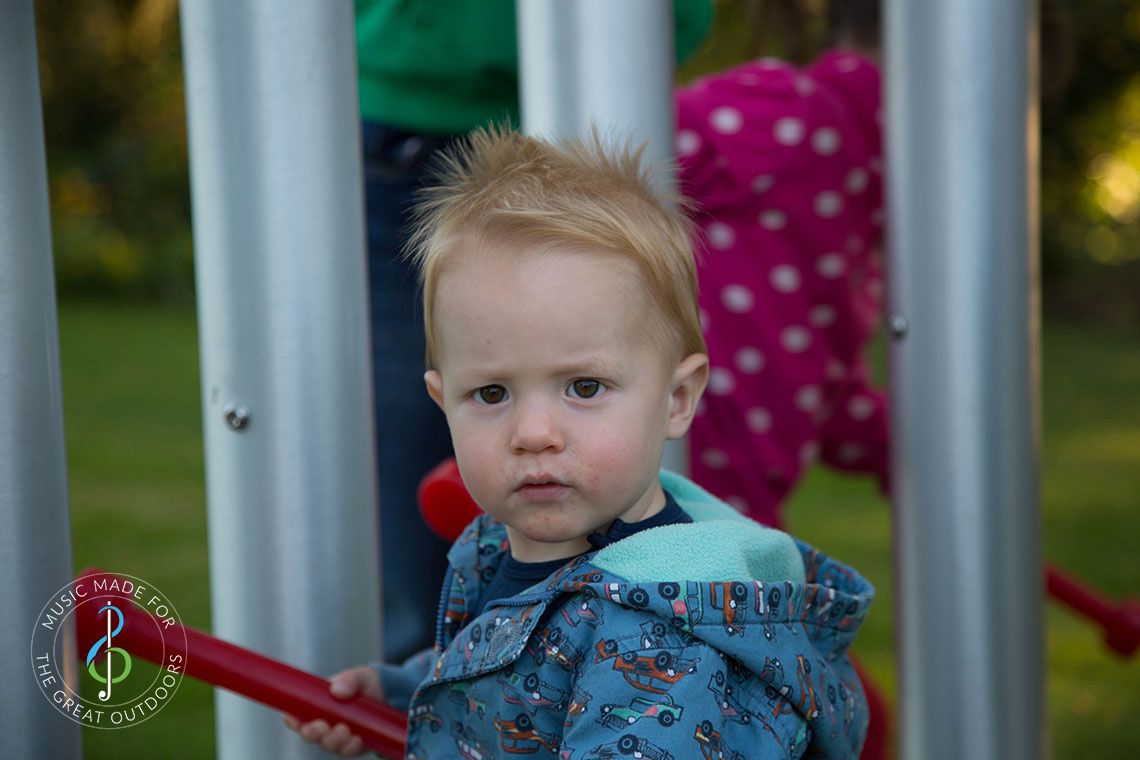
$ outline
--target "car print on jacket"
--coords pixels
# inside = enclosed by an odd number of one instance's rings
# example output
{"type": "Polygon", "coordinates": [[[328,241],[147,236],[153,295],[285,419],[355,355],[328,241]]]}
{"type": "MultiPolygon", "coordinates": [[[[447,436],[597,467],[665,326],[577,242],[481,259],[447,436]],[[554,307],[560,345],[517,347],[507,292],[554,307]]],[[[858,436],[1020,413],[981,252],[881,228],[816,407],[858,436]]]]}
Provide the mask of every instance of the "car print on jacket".
{"type": "Polygon", "coordinates": [[[749,596],[749,589],[742,582],[714,582],[709,584],[711,607],[722,611],[725,631],[730,635],[744,636],[744,625],[746,613],[745,603],[749,596]]]}
{"type": "Polygon", "coordinates": [[[583,623],[593,628],[597,627],[603,622],[603,618],[596,602],[591,597],[585,597],[575,604],[563,606],[560,610],[560,615],[570,626],[575,627],[583,623]]]}
{"type": "Polygon", "coordinates": [[[451,683],[449,694],[449,698],[453,704],[461,705],[468,714],[474,713],[480,718],[484,718],[486,711],[486,706],[485,701],[478,699],[473,695],[471,685],[465,682],[451,683]]]}
{"type": "Polygon", "coordinates": [[[494,757],[492,747],[485,743],[475,731],[459,722],[455,722],[452,727],[451,734],[458,757],[468,760],[486,760],[494,757]]]}
{"type": "Polygon", "coordinates": [[[624,730],[643,718],[654,719],[662,726],[667,728],[673,726],[681,716],[683,708],[675,703],[671,696],[665,695],[665,699],[658,701],[639,696],[634,698],[628,705],[606,704],[601,706],[598,721],[601,725],[614,730],[624,730]]]}
{"type": "Polygon", "coordinates": [[[715,730],[711,721],[705,720],[698,725],[694,733],[694,738],[698,743],[704,760],[746,760],[745,756],[733,750],[726,747],[721,733],[715,730]]]}
{"type": "Polygon", "coordinates": [[[722,716],[726,719],[743,724],[749,724],[753,718],[753,714],[736,699],[733,685],[728,683],[724,671],[717,670],[710,679],[707,688],[714,694],[722,716]]]}
{"type": "Polygon", "coordinates": [[[596,652],[594,662],[599,663],[609,659],[616,659],[612,668],[621,672],[628,682],[637,688],[660,694],[668,691],[669,686],[676,683],[689,674],[696,672],[696,661],[681,660],[669,652],[664,650],[651,654],[639,654],[635,652],[623,652],[619,655],[619,646],[615,640],[606,639],[598,642],[595,648],[596,652]]]}
{"type": "Polygon", "coordinates": [[[431,704],[417,705],[409,714],[408,719],[410,724],[415,725],[427,725],[432,733],[438,732],[442,726],[443,721],[434,711],[431,704]]]}
{"type": "Polygon", "coordinates": [[[695,661],[683,661],[666,651],[661,651],[653,655],[639,655],[629,652],[621,654],[614,663],[614,669],[619,671],[633,687],[659,694],[665,694],[671,686],[697,670],[695,661]]]}
{"type": "Polygon", "coordinates": [[[557,710],[561,710],[565,708],[566,693],[555,687],[542,681],[537,673],[522,674],[517,672],[503,673],[498,680],[503,687],[503,699],[509,704],[520,704],[538,708],[551,707],[557,710]]]}
{"type": "Polygon", "coordinates": [[[581,689],[577,688],[567,709],[566,724],[568,726],[572,719],[582,716],[586,713],[593,696],[592,694],[581,689]]]}
{"type": "Polygon", "coordinates": [[[527,651],[539,666],[545,663],[548,659],[571,671],[576,671],[583,660],[583,655],[576,650],[570,640],[559,628],[547,626],[528,642],[527,651]]]}
{"type": "Polygon", "coordinates": [[[601,745],[593,749],[586,757],[590,760],[614,760],[618,758],[631,758],[650,760],[673,760],[673,755],[663,748],[654,744],[648,740],[631,734],[621,736],[616,742],[601,745]]]}
{"type": "Polygon", "coordinates": [[[557,739],[551,735],[537,731],[530,716],[521,712],[514,720],[505,720],[496,715],[491,723],[498,733],[500,747],[506,752],[513,754],[531,754],[536,752],[541,748],[553,754],[558,753],[558,746],[557,739]]]}

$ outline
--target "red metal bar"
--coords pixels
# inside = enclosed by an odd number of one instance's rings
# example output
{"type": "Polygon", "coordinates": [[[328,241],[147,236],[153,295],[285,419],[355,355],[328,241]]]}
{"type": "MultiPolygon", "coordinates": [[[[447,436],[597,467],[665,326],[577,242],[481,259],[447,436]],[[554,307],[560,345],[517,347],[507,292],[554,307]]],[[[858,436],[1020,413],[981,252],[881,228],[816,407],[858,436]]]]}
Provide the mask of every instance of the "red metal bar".
{"type": "MultiPolygon", "coordinates": [[[[363,695],[341,701],[330,694],[328,680],[215,637],[198,629],[178,624],[163,634],[155,618],[132,602],[130,615],[124,608],[124,629],[114,640],[116,645],[159,665],[164,665],[164,639],[184,632],[187,644],[184,673],[188,676],[231,691],[306,722],[321,718],[331,725],[342,722],[363,739],[365,746],[383,757],[402,758],[406,739],[406,714],[363,695]]],[[[100,635],[101,624],[94,613],[77,616],[78,641],[89,643],[100,635]]],[[[105,573],[88,568],[80,576],[105,573]]],[[[130,597],[119,595],[123,601],[130,603],[130,597]]]]}
{"type": "Polygon", "coordinates": [[[1132,656],[1140,645],[1140,601],[1132,598],[1116,603],[1102,596],[1089,586],[1053,567],[1049,567],[1047,574],[1047,588],[1051,595],[1077,612],[1098,623],[1104,631],[1105,642],[1108,647],[1125,657],[1132,656]]]}

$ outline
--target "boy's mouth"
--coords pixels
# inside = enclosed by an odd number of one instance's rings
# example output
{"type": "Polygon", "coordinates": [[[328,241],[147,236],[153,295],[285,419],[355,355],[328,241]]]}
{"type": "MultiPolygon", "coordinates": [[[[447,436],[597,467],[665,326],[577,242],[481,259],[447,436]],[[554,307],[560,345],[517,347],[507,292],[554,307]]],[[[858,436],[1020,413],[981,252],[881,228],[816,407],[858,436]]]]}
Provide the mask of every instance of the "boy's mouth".
{"type": "Polygon", "coordinates": [[[570,491],[569,487],[548,476],[526,477],[515,491],[529,501],[544,502],[557,501],[570,491]]]}

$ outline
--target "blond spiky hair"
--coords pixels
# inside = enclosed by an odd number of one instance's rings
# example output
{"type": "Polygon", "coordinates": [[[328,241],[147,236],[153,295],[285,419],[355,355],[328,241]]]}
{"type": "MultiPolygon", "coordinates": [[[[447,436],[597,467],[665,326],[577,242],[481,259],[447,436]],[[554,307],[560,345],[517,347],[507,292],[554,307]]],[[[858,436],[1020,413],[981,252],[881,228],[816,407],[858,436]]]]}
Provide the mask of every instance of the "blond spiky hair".
{"type": "Polygon", "coordinates": [[[643,148],[632,150],[627,144],[609,148],[595,129],[591,137],[552,144],[502,126],[475,131],[438,161],[434,184],[422,191],[415,212],[416,226],[407,246],[422,285],[428,367],[439,367],[435,353],[434,296],[440,273],[462,240],[465,250],[489,246],[504,246],[593,250],[627,256],[640,266],[650,302],[656,305],[660,318],[651,320],[653,338],[676,359],[706,350],[699,323],[696,275],[686,203],[682,198],[661,192],[641,160],[643,148]]]}

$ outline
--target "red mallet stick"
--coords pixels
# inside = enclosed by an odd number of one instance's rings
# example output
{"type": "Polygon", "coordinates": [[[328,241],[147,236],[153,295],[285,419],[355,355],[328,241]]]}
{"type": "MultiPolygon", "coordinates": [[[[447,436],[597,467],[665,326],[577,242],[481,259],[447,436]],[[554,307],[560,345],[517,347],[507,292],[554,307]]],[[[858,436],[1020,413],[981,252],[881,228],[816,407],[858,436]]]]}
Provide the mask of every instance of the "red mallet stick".
{"type": "MultiPolygon", "coordinates": [[[[402,758],[406,739],[406,714],[361,694],[347,700],[338,700],[330,694],[328,680],[215,637],[203,631],[176,623],[163,631],[161,621],[134,605],[128,615],[125,609],[123,630],[114,638],[114,644],[163,667],[164,649],[169,653],[169,641],[184,634],[186,643],[185,674],[194,678],[231,691],[306,722],[321,718],[331,725],[342,722],[363,740],[365,746],[384,757],[402,758]]],[[[78,640],[89,644],[101,635],[101,624],[94,613],[77,616],[78,640]]],[[[80,575],[107,574],[89,568],[80,575]]],[[[120,595],[125,602],[131,602],[128,596],[120,595]]]]}
{"type": "Polygon", "coordinates": [[[1124,657],[1131,656],[1140,646],[1140,600],[1129,599],[1116,603],[1098,594],[1091,588],[1076,579],[1066,575],[1056,568],[1050,567],[1047,574],[1047,589],[1052,596],[1081,614],[1097,622],[1104,630],[1106,645],[1124,657]]]}

